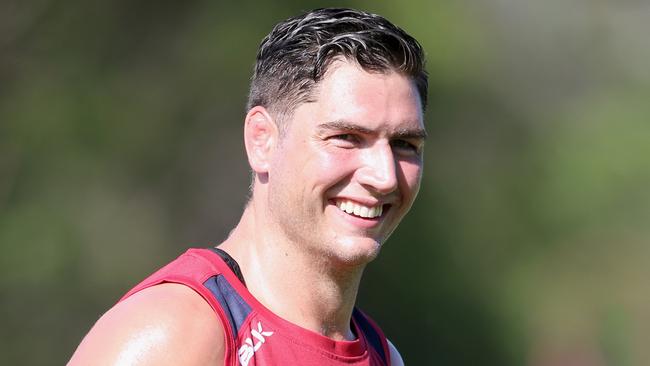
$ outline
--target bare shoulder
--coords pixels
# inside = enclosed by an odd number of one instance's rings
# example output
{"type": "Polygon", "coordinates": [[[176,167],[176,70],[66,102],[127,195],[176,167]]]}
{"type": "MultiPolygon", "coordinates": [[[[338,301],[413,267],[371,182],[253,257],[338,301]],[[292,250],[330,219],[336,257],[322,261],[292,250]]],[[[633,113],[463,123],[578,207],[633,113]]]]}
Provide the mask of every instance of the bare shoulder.
{"type": "Polygon", "coordinates": [[[179,284],[162,284],[141,291],[116,305],[100,318],[79,345],[68,365],[123,365],[172,365],[177,364],[192,365],[218,364],[224,355],[224,333],[220,322],[207,302],[190,288],[179,284]]]}
{"type": "Polygon", "coordinates": [[[389,350],[390,354],[390,362],[391,366],[404,366],[404,363],[399,352],[390,340],[386,340],[388,341],[389,350]]]}

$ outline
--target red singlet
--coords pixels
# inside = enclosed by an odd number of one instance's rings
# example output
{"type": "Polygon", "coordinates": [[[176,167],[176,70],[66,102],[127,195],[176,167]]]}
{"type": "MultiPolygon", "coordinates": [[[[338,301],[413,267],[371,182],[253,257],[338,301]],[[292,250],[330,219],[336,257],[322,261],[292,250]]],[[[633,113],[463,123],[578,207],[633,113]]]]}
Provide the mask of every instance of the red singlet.
{"type": "Polygon", "coordinates": [[[231,366],[321,365],[390,366],[389,352],[386,338],[376,324],[364,314],[355,308],[352,319],[352,328],[358,339],[353,341],[336,341],[286,321],[273,313],[257,301],[218,254],[208,249],[190,249],[178,258],[149,277],[127,293],[120,301],[145,288],[166,282],[182,284],[191,288],[204,298],[212,307],[223,325],[226,341],[224,365],[231,366]]]}

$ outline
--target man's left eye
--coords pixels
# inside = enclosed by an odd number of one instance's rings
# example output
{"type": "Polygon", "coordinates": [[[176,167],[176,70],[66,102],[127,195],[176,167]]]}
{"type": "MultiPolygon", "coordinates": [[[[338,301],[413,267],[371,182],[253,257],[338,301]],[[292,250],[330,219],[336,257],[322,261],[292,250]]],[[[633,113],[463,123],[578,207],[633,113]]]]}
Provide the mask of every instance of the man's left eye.
{"type": "Polygon", "coordinates": [[[410,152],[415,153],[419,152],[419,147],[410,142],[406,140],[395,140],[391,141],[391,146],[402,151],[410,152]]]}

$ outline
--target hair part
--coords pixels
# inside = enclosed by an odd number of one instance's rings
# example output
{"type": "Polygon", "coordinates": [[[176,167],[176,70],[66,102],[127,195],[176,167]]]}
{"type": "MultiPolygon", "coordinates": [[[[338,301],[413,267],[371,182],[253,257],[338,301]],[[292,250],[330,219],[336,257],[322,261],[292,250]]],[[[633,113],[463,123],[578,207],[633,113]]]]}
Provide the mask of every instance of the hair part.
{"type": "Polygon", "coordinates": [[[247,105],[247,111],[256,106],[263,106],[277,119],[281,134],[285,129],[285,120],[289,119],[296,107],[303,103],[314,101],[316,87],[325,75],[333,61],[340,59],[355,62],[366,71],[379,73],[396,72],[412,79],[419,93],[423,111],[427,104],[428,78],[426,70],[424,53],[419,43],[404,31],[379,15],[351,9],[339,8],[315,9],[299,16],[288,19],[276,25],[262,41],[259,47],[247,105]]]}

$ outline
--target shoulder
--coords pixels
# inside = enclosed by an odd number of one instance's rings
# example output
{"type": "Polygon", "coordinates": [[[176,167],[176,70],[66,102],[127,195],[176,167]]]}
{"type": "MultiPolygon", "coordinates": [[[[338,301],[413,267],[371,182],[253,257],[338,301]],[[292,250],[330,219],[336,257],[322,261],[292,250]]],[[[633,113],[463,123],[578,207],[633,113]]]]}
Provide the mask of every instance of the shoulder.
{"type": "Polygon", "coordinates": [[[224,349],[224,333],[221,323],[208,303],[190,288],[180,284],[161,284],[143,290],[133,295],[116,305],[100,318],[83,340],[70,360],[69,365],[77,365],[92,364],[96,365],[111,364],[147,365],[174,364],[195,365],[218,364],[218,359],[223,359],[224,349]]]}
{"type": "Polygon", "coordinates": [[[399,352],[390,340],[386,339],[389,347],[390,357],[390,365],[393,366],[404,366],[404,363],[399,352]]]}

